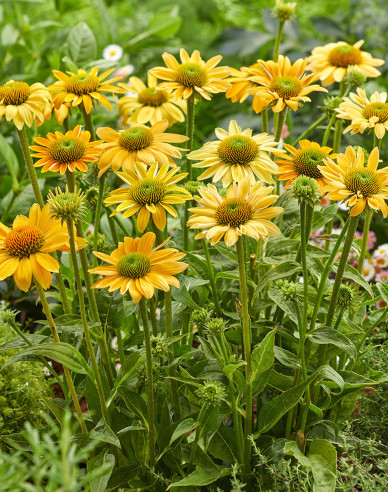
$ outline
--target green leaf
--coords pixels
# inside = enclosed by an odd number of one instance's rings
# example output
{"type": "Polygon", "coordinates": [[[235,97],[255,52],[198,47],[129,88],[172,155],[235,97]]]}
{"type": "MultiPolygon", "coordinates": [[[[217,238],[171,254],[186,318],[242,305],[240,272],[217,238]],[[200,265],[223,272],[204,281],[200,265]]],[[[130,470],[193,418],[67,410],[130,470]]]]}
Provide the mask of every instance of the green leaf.
{"type": "Polygon", "coordinates": [[[126,356],[123,364],[121,365],[120,370],[115,380],[114,384],[115,388],[119,387],[121,385],[133,374],[140,363],[144,360],[145,356],[141,356],[140,352],[133,352],[126,356]]]}
{"type": "Polygon", "coordinates": [[[184,286],[180,286],[182,287],[179,289],[175,288],[175,287],[171,289],[172,293],[172,297],[179,302],[180,302],[186,306],[196,310],[200,309],[200,305],[199,307],[193,300],[192,297],[188,291],[184,286]]]}
{"type": "Polygon", "coordinates": [[[96,379],[93,371],[79,351],[71,345],[61,342],[50,342],[31,347],[22,351],[5,364],[2,368],[21,360],[23,356],[35,355],[40,356],[48,357],[64,365],[70,370],[79,374],[85,374],[89,376],[93,382],[96,379]]]}
{"type": "Polygon", "coordinates": [[[300,368],[301,366],[299,357],[291,352],[280,347],[276,346],[274,348],[275,357],[282,365],[296,369],[300,368]]]}
{"type": "Polygon", "coordinates": [[[70,58],[80,67],[84,64],[92,60],[95,60],[97,55],[97,47],[96,40],[92,31],[88,25],[84,22],[79,22],[70,32],[66,41],[65,48],[70,58]]]}
{"type": "Polygon", "coordinates": [[[338,208],[338,204],[334,204],[324,208],[320,211],[314,211],[312,226],[311,231],[313,232],[323,227],[324,225],[332,220],[337,212],[338,208]]]}
{"type": "Polygon", "coordinates": [[[274,352],[275,330],[271,330],[265,337],[258,347],[253,350],[251,358],[252,358],[252,371],[250,379],[250,383],[254,381],[258,375],[266,371],[271,368],[274,362],[275,355],[274,352]]]}
{"type": "Polygon", "coordinates": [[[232,363],[227,365],[223,367],[223,372],[228,376],[234,372],[238,368],[246,365],[246,362],[244,361],[240,361],[238,362],[232,363]]]}
{"type": "Polygon", "coordinates": [[[117,389],[118,394],[122,397],[125,403],[129,410],[137,416],[140,417],[144,424],[148,427],[148,414],[146,402],[144,400],[139,394],[129,388],[125,386],[119,386],[117,389]]]}
{"type": "Polygon", "coordinates": [[[237,255],[234,248],[231,248],[225,245],[226,244],[222,241],[221,241],[212,246],[219,252],[219,253],[231,261],[235,263],[238,263],[237,255]]]}
{"type": "Polygon", "coordinates": [[[268,283],[274,280],[291,276],[295,273],[299,272],[301,270],[301,266],[297,262],[293,261],[288,261],[278,265],[274,268],[271,269],[264,274],[260,279],[257,285],[255,293],[253,297],[256,298],[259,292],[268,285],[268,283]]]}
{"type": "Polygon", "coordinates": [[[375,284],[383,300],[387,303],[388,303],[388,285],[385,283],[379,283],[381,282],[375,284]]]}
{"type": "Polygon", "coordinates": [[[229,463],[233,463],[236,461],[237,451],[236,442],[237,438],[236,437],[235,430],[230,427],[221,424],[217,431],[212,438],[209,444],[208,451],[216,458],[229,463]]]}
{"type": "MultiPolygon", "coordinates": [[[[372,298],[373,296],[373,292],[370,285],[369,284],[364,278],[355,268],[348,264],[347,265],[346,263],[345,268],[344,278],[352,280],[356,283],[363,287],[370,295],[372,298]]],[[[333,269],[336,273],[338,266],[338,265],[333,265],[333,269]]]]}
{"type": "MultiPolygon", "coordinates": [[[[19,167],[18,160],[14,151],[4,136],[0,134],[0,152],[3,158],[8,169],[8,171],[12,179],[12,184],[13,188],[18,188],[18,179],[17,179],[19,167]]],[[[4,29],[2,33],[4,35],[4,29]]]]}
{"type": "Polygon", "coordinates": [[[94,429],[90,432],[89,437],[96,440],[113,445],[121,449],[121,444],[119,439],[117,436],[104,420],[100,420],[94,429]]]}
{"type": "Polygon", "coordinates": [[[88,471],[88,475],[91,475],[95,477],[90,481],[90,490],[94,492],[105,492],[115,464],[115,459],[114,455],[104,451],[100,454],[90,459],[87,464],[88,471]]]}
{"type": "Polygon", "coordinates": [[[336,484],[336,471],[337,455],[335,447],[326,439],[316,439],[311,442],[308,455],[306,456],[301,452],[295,442],[287,442],[284,448],[284,454],[294,456],[300,463],[311,471],[314,477],[313,492],[335,492],[336,484]]]}
{"type": "MultiPolygon", "coordinates": [[[[27,347],[31,346],[23,339],[18,337],[16,337],[7,342],[0,346],[0,351],[5,350],[10,350],[18,348],[27,347]]],[[[34,345],[36,345],[40,344],[43,340],[45,340],[49,339],[49,337],[41,335],[35,334],[31,334],[25,333],[25,337],[34,345]]]]}
{"type": "Polygon", "coordinates": [[[177,482],[170,484],[169,489],[177,487],[182,487],[205,486],[215,482],[220,478],[228,475],[231,473],[231,469],[226,469],[226,468],[219,470],[212,468],[212,469],[197,467],[195,471],[185,478],[177,482]]]}
{"type": "Polygon", "coordinates": [[[331,344],[336,346],[347,353],[354,361],[357,357],[357,350],[355,346],[351,340],[343,334],[332,328],[326,327],[321,327],[308,334],[308,338],[314,343],[319,344],[331,344]]]}
{"type": "Polygon", "coordinates": [[[198,424],[194,419],[190,418],[189,418],[179,423],[179,424],[175,430],[174,431],[171,437],[169,442],[169,446],[176,440],[191,431],[195,429],[198,424]]]}

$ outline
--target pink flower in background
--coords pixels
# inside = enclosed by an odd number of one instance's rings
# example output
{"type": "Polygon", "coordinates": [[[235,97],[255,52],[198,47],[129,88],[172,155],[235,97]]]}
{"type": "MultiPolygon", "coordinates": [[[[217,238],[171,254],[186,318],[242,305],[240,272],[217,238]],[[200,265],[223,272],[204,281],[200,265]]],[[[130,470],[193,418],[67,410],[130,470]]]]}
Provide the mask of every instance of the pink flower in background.
{"type": "MultiPolygon", "coordinates": [[[[368,250],[372,250],[374,247],[376,243],[377,237],[376,239],[376,235],[373,231],[369,231],[368,236],[368,241],[367,246],[368,250]]],[[[363,237],[363,233],[358,231],[356,231],[355,235],[355,239],[362,239],[363,237]]]]}
{"type": "Polygon", "coordinates": [[[327,196],[326,194],[325,196],[324,196],[320,199],[319,204],[322,207],[328,207],[330,204],[330,200],[327,196]]]}
{"type": "Polygon", "coordinates": [[[117,77],[121,77],[122,81],[123,80],[133,73],[135,68],[133,65],[129,64],[119,68],[114,72],[114,76],[117,77]]]}
{"type": "Polygon", "coordinates": [[[384,269],[383,269],[376,273],[375,277],[375,281],[378,282],[384,283],[388,282],[388,270],[384,269]]]}
{"type": "Polygon", "coordinates": [[[385,308],[386,306],[386,302],[383,300],[379,300],[376,304],[376,308],[379,309],[385,308]]]}

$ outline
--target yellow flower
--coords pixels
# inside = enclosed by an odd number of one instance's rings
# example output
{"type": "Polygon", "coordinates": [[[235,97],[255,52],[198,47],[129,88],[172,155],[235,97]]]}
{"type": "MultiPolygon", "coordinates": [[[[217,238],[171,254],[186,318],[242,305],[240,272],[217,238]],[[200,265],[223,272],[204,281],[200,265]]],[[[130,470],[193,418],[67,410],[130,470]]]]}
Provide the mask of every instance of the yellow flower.
{"type": "Polygon", "coordinates": [[[36,128],[42,126],[45,122],[50,120],[53,114],[54,114],[56,120],[59,125],[62,125],[64,121],[68,116],[69,112],[69,103],[63,104],[59,107],[57,109],[53,103],[51,103],[51,105],[47,107],[45,112],[44,115],[44,121],[36,120],[35,124],[36,128]]]}
{"type": "Polygon", "coordinates": [[[261,74],[250,78],[258,86],[247,91],[266,100],[274,112],[280,112],[287,106],[295,112],[302,103],[311,101],[307,95],[315,91],[322,91],[327,92],[327,90],[317,84],[309,85],[319,79],[318,75],[310,74],[305,74],[307,59],[299,59],[292,65],[289,58],[279,55],[278,62],[270,61],[258,61],[263,70],[261,74]]]}
{"type": "MultiPolygon", "coordinates": [[[[257,83],[252,81],[252,77],[262,74],[262,69],[258,62],[248,67],[241,67],[240,71],[231,68],[231,75],[233,76],[228,79],[233,85],[226,91],[226,98],[230,98],[233,103],[237,102],[237,101],[241,103],[245,101],[250,94],[248,90],[257,87],[257,83]]],[[[261,99],[260,97],[255,95],[252,102],[252,108],[256,113],[260,113],[267,104],[266,100],[261,99]]]]}
{"type": "Polygon", "coordinates": [[[233,246],[241,235],[247,235],[257,240],[261,239],[267,241],[269,236],[280,236],[280,229],[269,220],[279,215],[284,209],[280,207],[270,206],[279,196],[270,194],[274,187],[266,187],[260,180],[251,186],[248,175],[238,183],[233,183],[228,189],[225,197],[221,196],[214,185],[200,188],[199,192],[201,196],[194,199],[199,203],[199,207],[189,209],[193,214],[186,224],[193,229],[205,229],[196,235],[196,239],[207,239],[212,245],[224,238],[226,246],[233,246]]]}
{"type": "Polygon", "coordinates": [[[186,255],[173,248],[161,249],[167,241],[152,249],[156,238],[154,233],[148,232],[141,237],[133,239],[128,237],[124,237],[124,242],[120,242],[117,249],[113,251],[110,256],[99,252],[94,252],[95,256],[109,264],[109,266],[101,266],[91,269],[90,272],[106,277],[94,283],[93,288],[100,288],[109,287],[109,292],[119,289],[121,294],[130,293],[133,302],[138,303],[144,297],[148,299],[153,297],[155,289],[160,289],[168,293],[171,285],[179,288],[180,282],[173,276],[187,269],[187,264],[178,261],[186,255]]]}
{"type": "Polygon", "coordinates": [[[327,183],[318,167],[319,166],[324,164],[324,159],[328,157],[332,159],[336,157],[337,154],[331,154],[332,149],[328,147],[321,147],[318,143],[307,140],[301,140],[299,143],[300,147],[297,149],[288,144],[284,144],[285,149],[292,155],[283,155],[281,160],[276,161],[279,165],[279,180],[288,180],[285,186],[285,189],[289,188],[297,177],[301,175],[307,176],[316,180],[320,189],[327,183]]]}
{"type": "Polygon", "coordinates": [[[164,120],[149,127],[141,124],[133,124],[127,129],[118,132],[110,128],[104,127],[99,128],[96,133],[105,142],[103,145],[104,151],[100,157],[99,162],[99,177],[103,174],[111,167],[115,172],[122,168],[124,170],[129,169],[134,170],[134,162],[142,162],[151,166],[155,161],[161,164],[168,164],[175,166],[173,158],[182,158],[181,151],[186,149],[179,149],[170,143],[181,143],[189,140],[186,136],[170,133],[164,133],[168,126],[168,121],[164,120]]]}
{"type": "Polygon", "coordinates": [[[73,129],[63,134],[59,132],[49,133],[45,136],[48,138],[37,137],[33,140],[38,144],[29,148],[36,152],[33,156],[40,159],[34,164],[36,168],[43,166],[41,170],[42,173],[49,171],[58,172],[63,175],[68,169],[71,173],[77,170],[87,172],[87,163],[92,162],[97,160],[102,150],[99,146],[102,141],[96,141],[90,142],[90,133],[87,131],[82,131],[79,125],[73,129]]]}
{"type": "Polygon", "coordinates": [[[166,91],[162,90],[156,90],[157,80],[153,75],[148,74],[148,86],[143,83],[138,77],[130,77],[130,85],[121,83],[120,87],[133,94],[122,97],[117,103],[119,107],[119,114],[123,119],[125,124],[136,123],[140,123],[144,124],[149,122],[153,124],[166,119],[171,127],[177,121],[182,122],[185,120],[186,106],[186,102],[180,99],[176,99],[166,91]]]}
{"type": "Polygon", "coordinates": [[[212,58],[205,63],[202,59],[198,50],[194,51],[190,57],[184,49],[180,49],[180,53],[181,63],[178,62],[174,56],[165,52],[162,56],[167,67],[156,67],[151,70],[151,74],[159,79],[168,81],[160,84],[158,88],[173,92],[174,97],[178,99],[182,98],[186,99],[195,94],[209,100],[213,94],[224,92],[228,89],[230,85],[228,81],[224,80],[230,73],[230,68],[225,66],[215,68],[221,60],[223,56],[219,55],[212,58]]]}
{"type": "Polygon", "coordinates": [[[45,86],[40,83],[36,83],[31,86],[24,82],[11,80],[0,86],[0,120],[4,115],[7,121],[13,121],[18,130],[21,130],[25,124],[30,128],[33,124],[35,117],[42,122],[44,121],[44,115],[50,106],[51,102],[51,95],[45,86]]]}
{"type": "Polygon", "coordinates": [[[351,120],[351,124],[343,131],[345,133],[351,130],[351,134],[362,133],[367,129],[373,129],[377,138],[382,139],[388,129],[388,112],[387,93],[378,93],[377,91],[368,99],[364,90],[357,88],[357,94],[351,93],[348,99],[346,96],[336,111],[339,113],[337,117],[347,120],[351,120]]]}
{"type": "Polygon", "coordinates": [[[388,198],[388,168],[377,170],[379,159],[379,151],[376,146],[370,154],[366,168],[364,165],[364,154],[360,147],[357,151],[357,155],[353,148],[348,146],[344,154],[338,154],[336,159],[337,163],[329,158],[325,160],[325,165],[319,167],[327,183],[323,191],[328,192],[328,198],[335,200],[346,200],[346,204],[350,209],[350,215],[355,216],[360,215],[367,205],[374,210],[380,210],[385,218],[388,214],[388,207],[385,202],[388,198]]]}
{"type": "Polygon", "coordinates": [[[177,166],[169,171],[169,164],[164,164],[158,171],[158,164],[154,163],[147,171],[142,163],[134,163],[135,172],[129,169],[121,173],[116,174],[130,187],[120,188],[113,191],[105,201],[106,205],[119,204],[112,216],[124,211],[123,218],[130,217],[138,212],[137,225],[141,233],[144,231],[151,216],[155,225],[159,230],[163,230],[166,225],[166,211],[174,217],[178,216],[178,212],[170,205],[182,203],[192,198],[191,194],[182,187],[175,184],[187,176],[187,173],[175,174],[180,170],[177,166]]]}
{"type": "Polygon", "coordinates": [[[361,40],[352,45],[342,41],[335,43],[330,43],[313,49],[312,54],[308,60],[309,63],[307,69],[311,71],[318,76],[324,86],[327,86],[336,82],[341,82],[347,73],[349,67],[357,66],[357,69],[368,77],[376,77],[381,74],[375,67],[380,66],[384,64],[384,60],[372,58],[370,54],[359,49],[365,41],[361,40]]]}
{"type": "Polygon", "coordinates": [[[66,228],[62,225],[60,220],[56,220],[48,204],[41,210],[38,204],[34,204],[29,211],[29,217],[22,215],[16,216],[11,229],[0,222],[0,281],[13,275],[16,284],[22,291],[28,291],[32,281],[32,275],[44,289],[48,289],[52,282],[51,272],[59,272],[59,264],[49,253],[59,250],[66,250],[69,246],[69,236],[66,228]]]}
{"type": "MultiPolygon", "coordinates": [[[[252,129],[243,130],[237,125],[236,121],[232,120],[229,125],[229,131],[218,128],[214,131],[219,140],[206,143],[202,148],[192,152],[186,156],[190,159],[195,160],[203,159],[200,163],[194,164],[193,167],[201,168],[205,167],[209,168],[200,175],[198,179],[202,180],[213,176],[213,182],[218,182],[221,178],[223,186],[226,187],[234,181],[239,181],[245,176],[249,176],[251,183],[255,183],[256,177],[268,183],[273,182],[271,173],[277,173],[277,165],[270,159],[269,154],[275,151],[278,144],[274,141],[274,137],[264,133],[252,136],[252,129]]],[[[284,151],[276,151],[280,156],[284,151]]]]}
{"type": "Polygon", "coordinates": [[[95,100],[101,103],[105,107],[110,110],[111,105],[107,98],[101,92],[119,93],[124,94],[125,90],[111,84],[121,79],[118,77],[103,81],[115,70],[113,68],[98,76],[98,67],[94,67],[89,74],[81,68],[76,74],[67,71],[69,75],[57,70],[53,70],[53,74],[59,80],[52,84],[49,88],[53,95],[53,101],[56,108],[59,109],[63,103],[69,103],[73,108],[83,103],[86,113],[90,113],[93,106],[93,101],[95,100]]]}

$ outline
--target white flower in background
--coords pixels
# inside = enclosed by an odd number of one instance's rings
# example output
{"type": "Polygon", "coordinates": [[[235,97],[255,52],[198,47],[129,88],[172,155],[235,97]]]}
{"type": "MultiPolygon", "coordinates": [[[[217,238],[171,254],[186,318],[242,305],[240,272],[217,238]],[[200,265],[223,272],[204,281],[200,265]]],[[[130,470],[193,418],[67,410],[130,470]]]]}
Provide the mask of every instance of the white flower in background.
{"type": "Polygon", "coordinates": [[[366,260],[364,263],[363,267],[363,271],[362,274],[365,280],[369,282],[370,281],[374,278],[375,274],[375,269],[373,265],[373,261],[371,260],[366,260]]]}
{"type": "MultiPolygon", "coordinates": [[[[132,64],[128,64],[124,66],[119,68],[114,72],[114,76],[117,77],[121,77],[122,80],[126,78],[130,75],[133,74],[135,68],[132,64]]],[[[137,92],[136,95],[137,97],[137,92]]]]}
{"type": "Polygon", "coordinates": [[[111,45],[106,46],[103,51],[103,57],[105,60],[114,61],[118,61],[122,58],[123,52],[123,50],[121,46],[115,44],[111,44],[111,45]]]}
{"type": "Polygon", "coordinates": [[[349,209],[350,208],[345,205],[346,201],[347,200],[340,202],[339,205],[339,209],[343,211],[348,211],[349,209]]]}
{"type": "Polygon", "coordinates": [[[388,243],[380,245],[375,251],[374,250],[373,256],[376,260],[379,266],[383,268],[388,266],[388,243]]]}
{"type": "Polygon", "coordinates": [[[118,351],[118,342],[117,337],[113,337],[111,341],[111,346],[113,350],[118,351]]]}
{"type": "Polygon", "coordinates": [[[155,314],[156,320],[160,321],[158,320],[160,320],[160,315],[161,311],[160,308],[156,308],[155,314]]]}

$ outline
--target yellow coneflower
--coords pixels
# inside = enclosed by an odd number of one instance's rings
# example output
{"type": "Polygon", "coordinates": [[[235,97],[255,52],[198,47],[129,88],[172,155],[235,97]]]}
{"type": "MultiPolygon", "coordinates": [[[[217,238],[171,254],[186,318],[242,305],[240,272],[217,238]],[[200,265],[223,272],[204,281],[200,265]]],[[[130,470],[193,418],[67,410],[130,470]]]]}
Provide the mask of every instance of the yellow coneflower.
{"type": "Polygon", "coordinates": [[[357,94],[351,93],[348,99],[346,96],[336,111],[338,112],[338,117],[347,120],[351,120],[351,124],[344,129],[344,133],[351,131],[351,134],[362,133],[367,129],[372,129],[378,139],[382,139],[388,129],[388,112],[387,93],[374,92],[368,100],[364,90],[357,87],[357,94]]]}
{"type": "Polygon", "coordinates": [[[175,184],[187,176],[187,173],[176,174],[180,169],[176,167],[169,171],[169,165],[165,164],[159,170],[156,162],[148,170],[140,163],[134,163],[135,171],[128,169],[122,173],[118,172],[117,175],[130,187],[120,188],[111,192],[109,197],[104,201],[108,205],[120,204],[112,215],[123,212],[123,218],[130,217],[138,212],[137,225],[141,233],[144,231],[151,216],[155,225],[159,230],[163,230],[166,225],[166,211],[174,217],[178,216],[177,211],[170,205],[183,203],[192,198],[191,194],[184,188],[175,184]]]}
{"type": "Polygon", "coordinates": [[[103,145],[104,151],[100,157],[99,162],[99,177],[107,171],[111,166],[114,171],[130,169],[134,170],[134,162],[143,162],[148,165],[152,165],[156,160],[160,165],[167,164],[171,166],[175,166],[173,158],[182,158],[181,151],[186,150],[175,147],[170,143],[181,143],[187,141],[188,137],[177,134],[169,133],[164,133],[168,126],[168,121],[164,120],[149,127],[141,124],[133,124],[127,129],[118,132],[110,128],[106,127],[99,128],[96,133],[105,142],[103,145]]]}
{"type": "Polygon", "coordinates": [[[36,152],[33,156],[40,159],[33,165],[36,167],[42,167],[41,172],[43,173],[48,171],[57,172],[63,175],[68,170],[72,172],[78,170],[83,172],[87,172],[87,163],[93,162],[97,160],[102,151],[100,147],[101,141],[94,141],[90,142],[90,131],[82,131],[79,125],[65,134],[58,132],[46,134],[47,138],[37,137],[33,140],[39,145],[31,145],[30,149],[36,152]]]}
{"type": "Polygon", "coordinates": [[[187,264],[178,261],[186,255],[173,248],[160,249],[168,242],[166,241],[153,249],[156,237],[154,233],[148,232],[141,237],[133,239],[128,237],[124,237],[124,242],[120,242],[117,249],[113,251],[110,256],[99,252],[93,252],[97,257],[110,264],[107,266],[101,266],[91,269],[90,273],[101,274],[104,278],[94,283],[93,288],[100,288],[109,287],[109,292],[119,289],[121,294],[130,293],[133,302],[138,303],[144,297],[148,299],[153,297],[155,289],[160,289],[168,293],[171,285],[179,288],[180,282],[173,276],[187,269],[187,264]]]}
{"type": "Polygon", "coordinates": [[[359,71],[368,77],[377,77],[381,73],[375,68],[384,64],[384,60],[373,58],[369,53],[359,50],[365,41],[361,40],[352,45],[342,41],[335,43],[330,43],[313,49],[312,54],[308,59],[309,63],[307,69],[311,71],[318,76],[324,86],[330,85],[335,82],[341,82],[347,73],[349,67],[357,67],[359,71]]]}
{"type": "Polygon", "coordinates": [[[176,122],[181,122],[185,121],[186,103],[183,99],[176,99],[165,90],[156,90],[157,82],[157,78],[148,73],[148,85],[145,85],[138,77],[131,77],[129,80],[131,85],[121,83],[120,87],[133,94],[122,97],[117,103],[119,110],[119,115],[123,118],[124,124],[136,123],[140,123],[144,124],[149,122],[153,124],[166,119],[171,127],[176,122]]]}
{"type": "Polygon", "coordinates": [[[257,87],[248,90],[248,92],[261,98],[267,101],[274,112],[281,112],[287,105],[291,110],[296,111],[303,102],[310,102],[309,93],[316,91],[322,91],[327,92],[327,90],[317,84],[309,85],[320,77],[314,74],[305,74],[307,59],[299,59],[292,65],[289,58],[279,55],[278,62],[270,61],[259,61],[262,71],[261,75],[253,76],[250,81],[257,83],[257,87]]]}
{"type": "Polygon", "coordinates": [[[385,202],[388,198],[388,168],[377,170],[379,159],[379,151],[377,147],[372,150],[368,160],[367,167],[364,167],[364,154],[360,147],[357,151],[357,155],[353,148],[348,146],[344,154],[338,154],[336,159],[337,163],[328,158],[325,161],[325,166],[318,166],[327,183],[323,190],[329,194],[326,196],[332,200],[346,200],[346,204],[350,209],[350,215],[355,216],[360,215],[367,205],[374,210],[380,210],[385,218],[388,214],[388,207],[385,202]]]}
{"type": "Polygon", "coordinates": [[[47,88],[40,83],[36,83],[31,86],[24,82],[11,80],[0,86],[0,121],[4,115],[7,121],[13,121],[18,130],[21,130],[25,123],[29,128],[33,125],[35,117],[42,122],[44,121],[44,115],[51,106],[51,95],[47,88]]]}
{"type": "Polygon", "coordinates": [[[329,157],[333,160],[337,154],[331,154],[332,148],[324,146],[322,148],[318,143],[307,140],[301,140],[299,143],[299,148],[297,149],[290,145],[284,144],[285,149],[292,155],[284,154],[281,160],[276,161],[279,165],[278,173],[279,175],[279,180],[287,180],[285,187],[285,189],[289,188],[292,184],[295,178],[301,175],[307,176],[316,180],[320,189],[327,183],[318,167],[319,166],[324,164],[324,159],[329,157]]]}
{"type": "Polygon", "coordinates": [[[90,113],[93,106],[93,101],[96,100],[109,110],[111,109],[111,105],[107,98],[101,93],[104,92],[124,94],[126,90],[110,84],[121,79],[119,76],[108,80],[104,80],[115,70],[113,68],[98,76],[98,67],[94,67],[89,73],[81,69],[75,74],[71,72],[67,72],[69,75],[57,70],[53,70],[54,76],[59,80],[48,87],[53,95],[53,103],[58,110],[64,103],[69,103],[73,108],[83,103],[86,113],[90,113]]]}
{"type": "MultiPolygon", "coordinates": [[[[252,129],[243,130],[237,125],[236,121],[232,120],[229,125],[229,131],[218,128],[214,131],[219,140],[206,143],[202,148],[190,153],[187,157],[192,160],[201,160],[201,162],[193,165],[193,167],[200,168],[209,168],[201,174],[198,179],[202,180],[213,176],[213,183],[221,180],[224,187],[228,186],[231,182],[240,180],[245,176],[249,176],[251,183],[255,183],[256,177],[268,183],[273,181],[272,174],[277,173],[277,166],[271,159],[269,155],[275,151],[278,143],[274,141],[274,137],[267,134],[259,134],[252,136],[252,129]]],[[[276,151],[277,155],[282,155],[282,151],[276,151]]]]}
{"type": "Polygon", "coordinates": [[[224,92],[228,89],[230,85],[228,81],[224,80],[230,73],[230,68],[225,66],[215,68],[221,60],[222,56],[218,55],[205,62],[202,59],[198,50],[194,51],[190,57],[184,49],[180,49],[181,64],[175,57],[165,52],[162,56],[167,67],[156,67],[151,70],[151,74],[159,79],[167,81],[162,83],[157,87],[164,89],[173,93],[174,97],[178,99],[182,98],[187,99],[194,93],[210,101],[212,94],[224,92]]]}
{"type": "Polygon", "coordinates": [[[30,287],[33,277],[45,289],[49,288],[52,282],[51,272],[59,272],[59,264],[49,253],[59,250],[63,250],[69,247],[69,236],[66,228],[62,225],[60,220],[55,219],[48,204],[42,210],[38,204],[34,204],[29,211],[29,217],[21,215],[16,217],[11,228],[0,223],[0,281],[13,275],[15,282],[19,289],[27,292],[30,287]]]}
{"type": "Polygon", "coordinates": [[[186,224],[193,229],[205,229],[196,235],[196,239],[207,239],[212,245],[224,238],[226,246],[233,246],[241,235],[247,235],[257,240],[261,239],[267,241],[269,236],[280,236],[280,229],[269,220],[277,216],[283,212],[283,208],[269,206],[279,197],[271,194],[273,187],[267,187],[259,180],[252,187],[248,175],[238,183],[233,183],[228,189],[225,197],[221,196],[213,184],[199,189],[200,197],[194,197],[200,206],[189,209],[193,214],[186,224]]]}
{"type": "MultiPolygon", "coordinates": [[[[226,98],[230,98],[233,103],[238,102],[242,103],[250,96],[249,90],[258,86],[257,84],[251,80],[254,76],[262,74],[262,68],[258,62],[248,67],[241,67],[240,71],[231,68],[231,76],[228,80],[233,84],[226,92],[226,98]]],[[[260,113],[267,104],[266,100],[262,100],[260,97],[255,95],[252,101],[252,108],[256,113],[260,113]]]]}
{"type": "Polygon", "coordinates": [[[52,102],[51,104],[46,110],[44,114],[44,119],[43,121],[37,120],[35,122],[35,126],[38,127],[42,126],[45,122],[50,120],[53,115],[54,115],[58,124],[61,125],[63,124],[65,119],[68,117],[69,111],[69,105],[68,103],[64,104],[57,108],[55,106],[52,102]]]}

